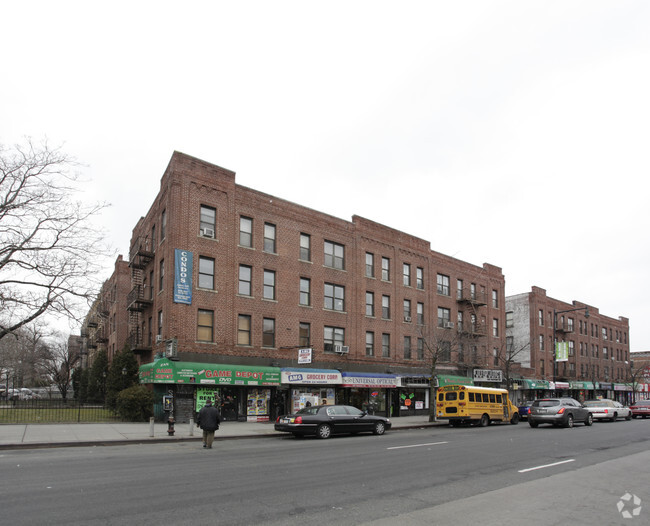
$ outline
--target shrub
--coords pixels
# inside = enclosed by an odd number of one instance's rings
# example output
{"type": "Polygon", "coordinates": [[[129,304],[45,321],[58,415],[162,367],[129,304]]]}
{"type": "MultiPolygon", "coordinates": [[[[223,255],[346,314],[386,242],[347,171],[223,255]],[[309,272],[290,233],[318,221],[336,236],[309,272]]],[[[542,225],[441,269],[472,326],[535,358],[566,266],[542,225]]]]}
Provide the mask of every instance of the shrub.
{"type": "Polygon", "coordinates": [[[153,393],[144,386],[134,386],[123,390],[118,394],[116,402],[116,410],[122,419],[128,421],[148,421],[153,414],[153,393]]]}

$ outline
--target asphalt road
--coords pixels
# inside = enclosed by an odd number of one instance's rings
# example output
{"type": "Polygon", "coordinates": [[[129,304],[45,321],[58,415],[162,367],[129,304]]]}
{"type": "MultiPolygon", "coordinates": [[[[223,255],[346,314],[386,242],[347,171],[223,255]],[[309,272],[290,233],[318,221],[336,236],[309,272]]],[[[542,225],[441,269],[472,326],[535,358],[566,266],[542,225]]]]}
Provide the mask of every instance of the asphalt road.
{"type": "MultiPolygon", "coordinates": [[[[195,443],[184,443],[7,451],[0,454],[0,523],[10,525],[43,524],[125,525],[134,524],[344,524],[478,524],[648,524],[650,516],[650,420],[633,420],[562,429],[542,426],[533,430],[526,424],[460,428],[443,427],[389,432],[383,436],[366,435],[337,437],[327,440],[281,436],[269,438],[216,441],[213,450],[206,450],[195,443]],[[620,498],[629,493],[642,501],[637,515],[625,520],[617,506],[620,498]]],[[[623,511],[633,511],[633,500],[623,502],[623,511]]]]}

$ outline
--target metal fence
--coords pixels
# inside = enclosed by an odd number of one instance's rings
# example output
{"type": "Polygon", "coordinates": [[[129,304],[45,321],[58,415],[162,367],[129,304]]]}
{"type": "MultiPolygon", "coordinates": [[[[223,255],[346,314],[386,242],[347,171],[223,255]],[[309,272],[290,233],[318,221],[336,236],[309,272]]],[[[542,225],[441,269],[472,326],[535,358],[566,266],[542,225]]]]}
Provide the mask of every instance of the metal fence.
{"type": "Polygon", "coordinates": [[[0,400],[0,424],[50,423],[77,423],[108,422],[120,421],[121,419],[114,410],[109,408],[102,404],[85,403],[74,400],[53,399],[9,400],[0,400]]]}

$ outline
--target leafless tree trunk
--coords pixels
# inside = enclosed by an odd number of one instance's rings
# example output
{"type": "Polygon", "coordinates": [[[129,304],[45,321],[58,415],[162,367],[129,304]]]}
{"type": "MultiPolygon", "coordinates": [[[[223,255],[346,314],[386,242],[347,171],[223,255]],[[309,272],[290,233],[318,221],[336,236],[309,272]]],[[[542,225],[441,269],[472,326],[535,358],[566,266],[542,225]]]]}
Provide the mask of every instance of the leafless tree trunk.
{"type": "Polygon", "coordinates": [[[93,226],[93,220],[107,205],[101,203],[89,204],[75,200],[77,176],[69,172],[77,163],[58,149],[50,149],[46,143],[35,145],[29,139],[25,145],[10,148],[0,145],[0,339],[46,314],[77,319],[85,310],[99,288],[102,265],[109,252],[104,244],[103,233],[93,226]]]}
{"type": "Polygon", "coordinates": [[[81,356],[78,351],[69,347],[67,338],[61,336],[49,345],[47,352],[47,356],[44,362],[44,367],[53,382],[59,390],[63,399],[67,400],[67,394],[72,382],[72,375],[74,368],[80,360],[81,356]]]}

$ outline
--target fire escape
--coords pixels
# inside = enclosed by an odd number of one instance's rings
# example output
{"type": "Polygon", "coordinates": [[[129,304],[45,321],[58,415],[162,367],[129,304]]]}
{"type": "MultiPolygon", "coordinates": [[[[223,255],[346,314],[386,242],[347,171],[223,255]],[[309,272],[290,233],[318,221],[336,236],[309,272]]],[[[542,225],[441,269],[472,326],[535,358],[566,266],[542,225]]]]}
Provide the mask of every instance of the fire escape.
{"type": "Polygon", "coordinates": [[[486,328],[485,323],[481,322],[480,313],[479,309],[487,305],[487,295],[485,291],[479,292],[473,289],[464,289],[457,291],[457,302],[464,307],[464,316],[462,324],[458,328],[459,333],[463,336],[474,339],[486,336],[486,328]]]}
{"type": "MultiPolygon", "coordinates": [[[[153,303],[151,289],[145,291],[145,271],[147,267],[154,259],[154,253],[152,247],[151,239],[147,237],[138,237],[131,248],[129,263],[131,270],[131,277],[132,289],[127,296],[127,303],[129,330],[128,342],[132,351],[136,353],[144,353],[152,350],[151,334],[145,334],[145,318],[144,313],[146,309],[150,309],[153,303]]],[[[152,287],[153,283],[148,284],[152,287]]]]}

